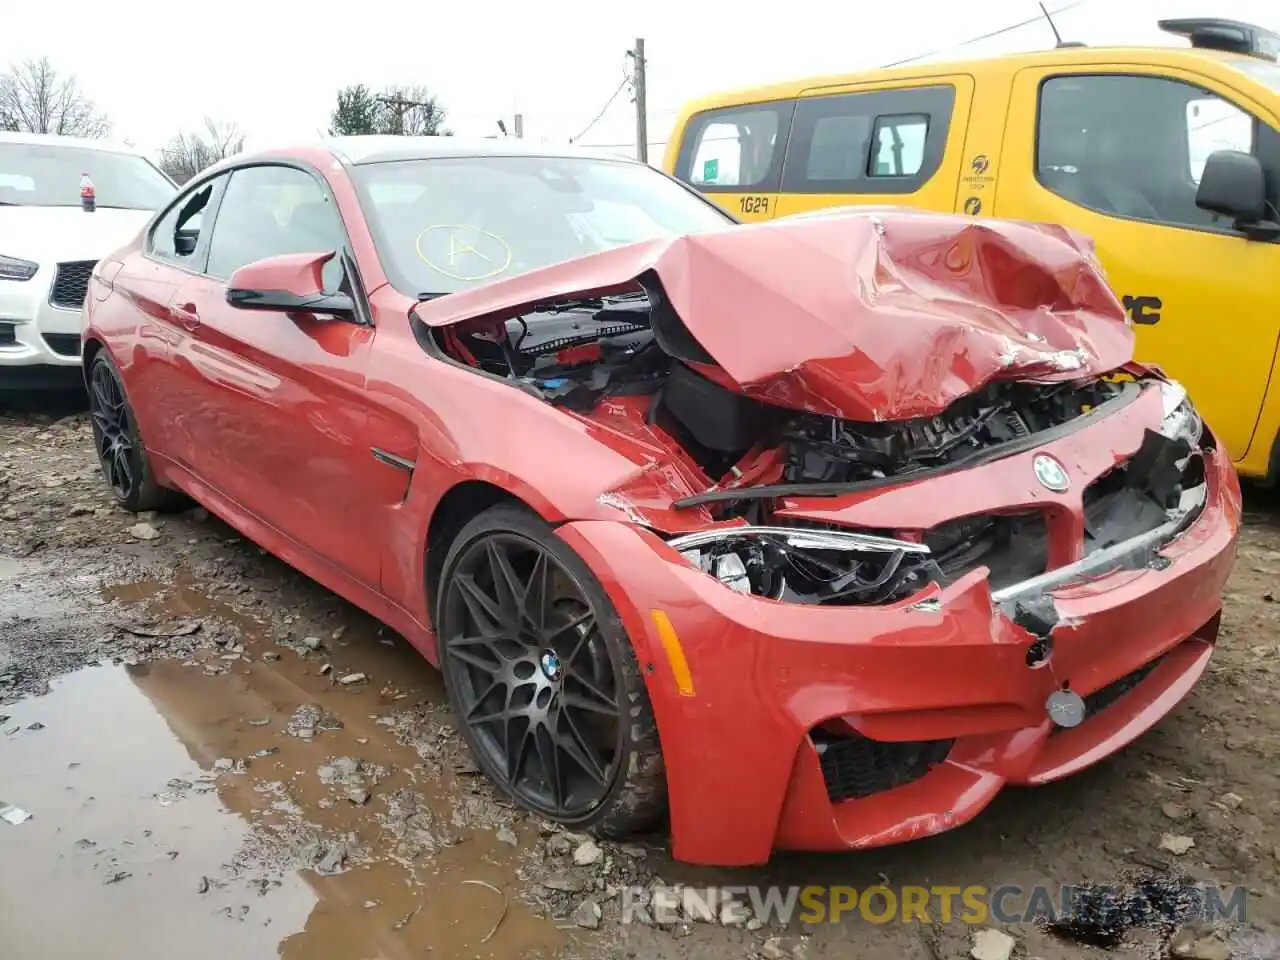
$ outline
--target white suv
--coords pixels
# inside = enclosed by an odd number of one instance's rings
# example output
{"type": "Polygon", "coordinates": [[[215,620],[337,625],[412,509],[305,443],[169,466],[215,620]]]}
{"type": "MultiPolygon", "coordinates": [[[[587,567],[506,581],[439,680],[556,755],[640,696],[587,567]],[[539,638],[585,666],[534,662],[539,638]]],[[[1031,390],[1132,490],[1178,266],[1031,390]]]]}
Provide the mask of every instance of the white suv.
{"type": "Polygon", "coordinates": [[[131,240],[154,213],[176,193],[177,186],[144,156],[126,147],[68,137],[0,132],[0,390],[82,385],[80,369],[81,309],[91,272],[99,258],[131,240]],[[92,211],[84,209],[81,197],[82,176],[87,175],[96,195],[92,211]]]}

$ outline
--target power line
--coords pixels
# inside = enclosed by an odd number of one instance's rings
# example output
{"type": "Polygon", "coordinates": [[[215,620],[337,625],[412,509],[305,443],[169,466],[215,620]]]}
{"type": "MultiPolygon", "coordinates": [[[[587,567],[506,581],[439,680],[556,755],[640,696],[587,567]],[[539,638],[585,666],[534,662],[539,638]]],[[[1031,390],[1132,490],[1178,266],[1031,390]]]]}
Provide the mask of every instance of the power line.
{"type": "Polygon", "coordinates": [[[575,143],[588,132],[602,119],[618,96],[630,81],[630,76],[625,71],[622,80],[596,115],[577,136],[570,138],[570,144],[575,143]]]}
{"type": "MultiPolygon", "coordinates": [[[[1046,17],[1043,13],[1036,16],[969,39],[954,45],[924,53],[901,60],[882,65],[881,70],[910,63],[932,56],[943,54],[1015,31],[1034,24],[1048,22],[1046,17]]],[[[1089,2],[1089,0],[1076,0],[1048,13],[1052,16],[1060,14],[1089,2]]]]}
{"type": "MultiPolygon", "coordinates": [[[[1052,27],[1052,17],[1089,3],[1091,0],[1074,0],[1053,10],[1048,10],[1038,15],[965,40],[957,44],[923,53],[907,58],[882,65],[879,69],[887,69],[967,47],[1039,23],[1048,23],[1052,27]]],[[[601,119],[630,77],[624,76],[623,83],[613,94],[600,112],[585,129],[569,142],[575,143],[601,119]]],[[[626,143],[611,143],[607,144],[579,144],[580,146],[597,149],[607,149],[628,147],[634,145],[626,143]]],[[[663,146],[667,141],[649,141],[650,146],[663,146]]],[[[660,113],[676,113],[679,109],[658,111],[660,113]]]]}

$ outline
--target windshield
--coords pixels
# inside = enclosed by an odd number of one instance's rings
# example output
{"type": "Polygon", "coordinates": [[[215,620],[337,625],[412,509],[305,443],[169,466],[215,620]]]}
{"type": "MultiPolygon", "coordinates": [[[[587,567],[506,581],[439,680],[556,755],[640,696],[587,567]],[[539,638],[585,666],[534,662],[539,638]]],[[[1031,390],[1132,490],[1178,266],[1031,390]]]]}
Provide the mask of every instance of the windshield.
{"type": "Polygon", "coordinates": [[[355,170],[381,256],[395,284],[414,296],[455,292],[507,276],[642,240],[724,228],[735,222],[695,194],[650,167],[628,162],[581,158],[503,157],[443,158],[387,162],[357,166],[355,170]]]}
{"type": "Polygon", "coordinates": [[[101,150],[41,143],[35,144],[0,142],[0,204],[71,207],[80,205],[80,182],[82,174],[88,174],[94,186],[97,207],[154,210],[163,206],[176,192],[176,188],[156,167],[140,156],[101,150]]]}

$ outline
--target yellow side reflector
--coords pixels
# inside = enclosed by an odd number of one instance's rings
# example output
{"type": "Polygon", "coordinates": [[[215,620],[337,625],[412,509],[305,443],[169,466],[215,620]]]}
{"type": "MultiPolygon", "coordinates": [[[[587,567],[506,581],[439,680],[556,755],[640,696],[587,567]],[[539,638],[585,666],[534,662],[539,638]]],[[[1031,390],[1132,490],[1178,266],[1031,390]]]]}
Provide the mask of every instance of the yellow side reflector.
{"type": "Polygon", "coordinates": [[[665,612],[659,609],[651,609],[650,614],[656,628],[673,675],[679,694],[686,697],[695,697],[695,690],[690,670],[681,644],[673,625],[665,612]]]}

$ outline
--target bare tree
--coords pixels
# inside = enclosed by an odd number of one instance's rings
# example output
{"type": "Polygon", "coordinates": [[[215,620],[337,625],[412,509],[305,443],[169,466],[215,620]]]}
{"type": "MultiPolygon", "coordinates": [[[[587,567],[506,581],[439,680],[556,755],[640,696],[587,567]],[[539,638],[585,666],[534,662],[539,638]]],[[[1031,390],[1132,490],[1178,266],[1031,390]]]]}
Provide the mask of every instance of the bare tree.
{"type": "Polygon", "coordinates": [[[13,64],[0,76],[0,130],[96,138],[105,137],[110,130],[110,121],[83,92],[74,76],[60,74],[46,56],[13,64]]]}
{"type": "Polygon", "coordinates": [[[245,138],[234,123],[222,123],[207,117],[203,120],[204,130],[199,132],[182,132],[171,138],[161,151],[161,168],[179,184],[185,183],[207,167],[242,151],[245,138]]]}
{"type": "Polygon", "coordinates": [[[426,135],[450,135],[447,130],[442,129],[445,118],[445,110],[425,86],[389,86],[376,99],[382,106],[379,133],[413,136],[426,135]]]}

